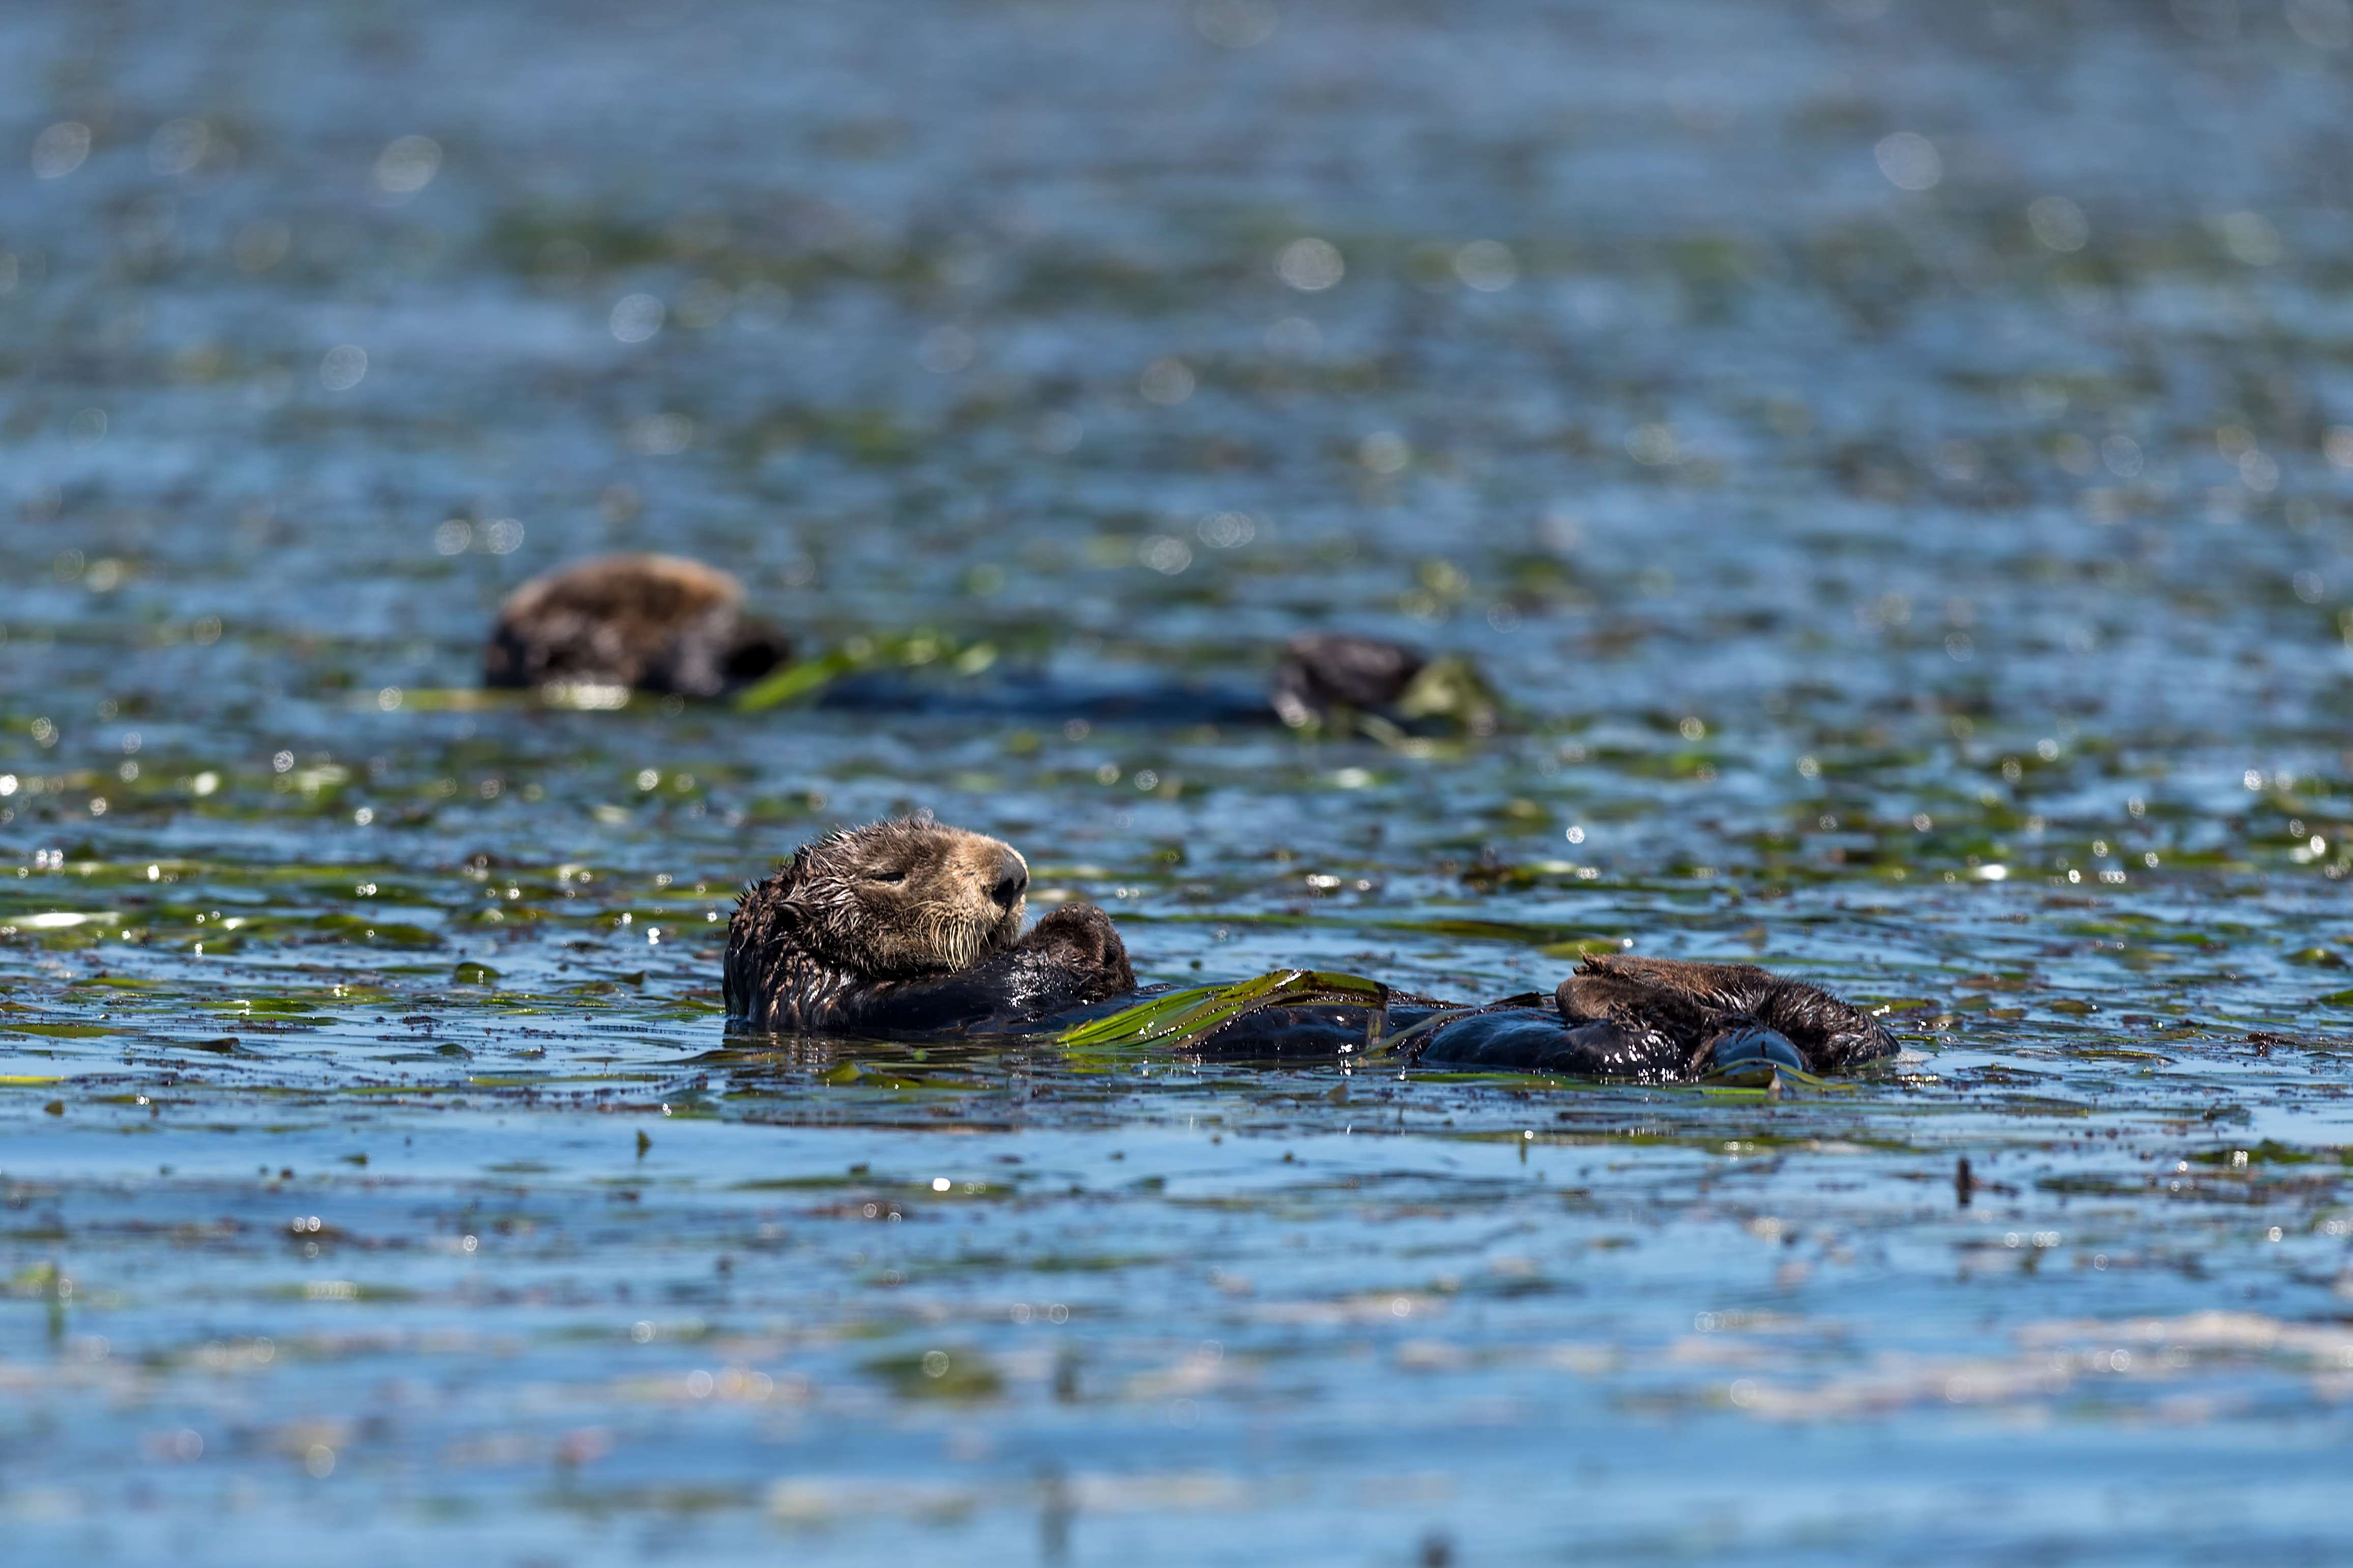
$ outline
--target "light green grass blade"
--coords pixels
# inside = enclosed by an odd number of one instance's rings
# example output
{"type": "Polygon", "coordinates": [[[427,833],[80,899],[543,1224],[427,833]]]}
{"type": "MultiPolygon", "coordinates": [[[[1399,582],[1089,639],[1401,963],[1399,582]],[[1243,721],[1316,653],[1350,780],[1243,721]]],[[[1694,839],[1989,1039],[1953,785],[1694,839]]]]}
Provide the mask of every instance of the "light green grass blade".
{"type": "Polygon", "coordinates": [[[1237,1019],[1274,1005],[1345,1005],[1366,1007],[1377,1015],[1372,1031],[1377,1037],[1388,992],[1378,981],[1336,972],[1285,970],[1273,972],[1229,986],[1201,986],[1171,993],[1065,1032],[1059,1039],[1064,1046],[1091,1048],[1148,1045],[1179,1047],[1204,1039],[1237,1019]]]}

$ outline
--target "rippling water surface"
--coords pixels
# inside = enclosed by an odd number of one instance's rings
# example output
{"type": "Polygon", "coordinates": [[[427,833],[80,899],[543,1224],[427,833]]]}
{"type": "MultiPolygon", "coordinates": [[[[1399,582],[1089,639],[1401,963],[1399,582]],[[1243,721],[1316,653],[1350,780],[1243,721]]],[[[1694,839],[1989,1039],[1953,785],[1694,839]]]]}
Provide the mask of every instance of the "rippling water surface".
{"type": "Polygon", "coordinates": [[[2353,1414],[2353,16],[2342,0],[2158,5],[1143,3],[280,6],[26,4],[0,18],[0,1525],[25,1563],[756,1563],[2337,1562],[2353,1414]],[[1466,995],[1551,986],[1585,951],[1767,962],[1889,1008],[1907,1051],[1894,1071],[1822,1095],[1605,1086],[724,1037],[715,970],[731,891],[810,833],[916,805],[1020,845],[1039,891],[1112,909],[1147,978],[1189,981],[1312,963],[1466,995]],[[533,571],[622,546],[722,561],[814,649],[940,638],[931,712],[558,708],[470,694],[490,607],[533,571]],[[1261,681],[1282,636],[1324,625],[1475,657],[1516,706],[1503,734],[1414,745],[1080,720],[1008,692],[1261,681]]]}

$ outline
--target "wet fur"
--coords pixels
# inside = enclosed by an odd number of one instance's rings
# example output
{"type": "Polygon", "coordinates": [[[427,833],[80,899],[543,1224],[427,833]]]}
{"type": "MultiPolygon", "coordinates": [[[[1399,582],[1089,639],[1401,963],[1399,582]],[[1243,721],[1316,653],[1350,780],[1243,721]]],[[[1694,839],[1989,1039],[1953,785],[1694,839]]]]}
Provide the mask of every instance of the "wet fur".
{"type": "Polygon", "coordinates": [[[1107,917],[1090,905],[1064,905],[1023,934],[1027,864],[1004,842],[917,817],[876,823],[805,845],[776,875],[746,890],[731,920],[723,981],[728,1017],[734,1026],[776,1031],[862,1030],[895,1033],[976,1032],[1009,1027],[1134,989],[1134,978],[1124,946],[1107,917]],[[1011,898],[1002,891],[1018,876],[1011,898]]]}
{"type": "Polygon", "coordinates": [[[1591,1026],[1596,1051],[1621,1064],[1627,1076],[1688,1079],[1707,1070],[1717,1040],[1745,1028],[1760,1026],[1786,1037],[1817,1073],[1837,1073],[1895,1053],[1895,1040],[1876,1019],[1816,987],[1749,965],[1687,963],[1625,955],[1588,958],[1556,990],[1556,1005],[1574,1034],[1591,1026]]]}
{"type": "Polygon", "coordinates": [[[733,576],[685,558],[653,554],[625,554],[597,558],[536,577],[514,590],[503,602],[485,655],[484,681],[493,687],[531,687],[568,682],[625,686],[647,691],[711,699],[766,673],[789,658],[789,643],[776,629],[743,614],[744,590],[733,576]]]}

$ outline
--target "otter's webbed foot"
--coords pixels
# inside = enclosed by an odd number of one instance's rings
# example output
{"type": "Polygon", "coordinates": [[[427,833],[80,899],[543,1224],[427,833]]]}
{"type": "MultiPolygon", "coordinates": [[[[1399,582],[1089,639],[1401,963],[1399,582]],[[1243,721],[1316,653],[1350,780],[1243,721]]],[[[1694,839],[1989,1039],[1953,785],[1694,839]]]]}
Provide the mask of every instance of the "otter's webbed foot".
{"type": "Polygon", "coordinates": [[[1694,1067],[1696,1074],[1751,1068],[1761,1070],[1776,1065],[1810,1072],[1807,1059],[1785,1036],[1764,1026],[1745,1022],[1725,1030],[1710,1040],[1694,1067]]]}

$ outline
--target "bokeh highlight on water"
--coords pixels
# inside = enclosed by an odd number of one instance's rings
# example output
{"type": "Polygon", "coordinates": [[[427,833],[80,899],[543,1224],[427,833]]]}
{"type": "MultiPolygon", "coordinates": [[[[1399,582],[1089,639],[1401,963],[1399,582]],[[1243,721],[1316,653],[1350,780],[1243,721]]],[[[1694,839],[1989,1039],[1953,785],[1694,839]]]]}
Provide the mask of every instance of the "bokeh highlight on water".
{"type": "Polygon", "coordinates": [[[2353,283],[2345,3],[1180,4],[81,5],[43,1],[0,13],[0,836],[16,873],[0,885],[0,1519],[20,1562],[753,1562],[2338,1561],[2353,1388],[2346,872],[2353,614],[2353,283]],[[1020,845],[1039,898],[1103,902],[1150,978],[1188,982],[1311,962],[1462,995],[1548,987],[1586,951],[1767,962],[1888,1008],[1908,1047],[1897,1071],[1829,1095],[1665,1090],[723,1037],[715,957],[732,890],[811,832],[917,805],[1020,845]],[[930,713],[556,707],[470,697],[491,605],[530,572],[604,548],[664,548],[723,563],[814,647],[932,633],[969,658],[930,713]],[[990,701],[1011,682],[1258,681],[1286,634],[1329,625],[1474,655],[1519,709],[1505,734],[1417,747],[1079,721],[990,701]]]}

